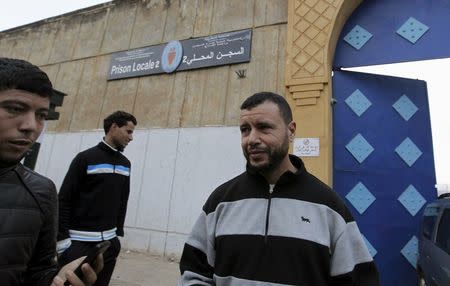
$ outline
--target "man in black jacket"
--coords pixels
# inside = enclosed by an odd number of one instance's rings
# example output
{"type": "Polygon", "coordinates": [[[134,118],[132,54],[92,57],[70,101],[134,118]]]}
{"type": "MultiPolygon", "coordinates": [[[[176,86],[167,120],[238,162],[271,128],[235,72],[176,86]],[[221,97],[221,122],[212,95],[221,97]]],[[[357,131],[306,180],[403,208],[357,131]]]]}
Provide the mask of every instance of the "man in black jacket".
{"type": "Polygon", "coordinates": [[[247,170],[240,175],[219,186],[209,197],[185,245],[180,263],[181,277],[179,285],[244,286],[250,285],[267,286],[273,285],[332,286],[379,286],[378,272],[354,220],[341,198],[327,186],[307,171],[301,159],[288,153],[289,143],[294,139],[296,128],[289,105],[282,96],[268,92],[257,93],[245,100],[241,107],[240,125],[242,150],[247,161],[247,170]]]}
{"type": "MultiPolygon", "coordinates": [[[[51,83],[46,74],[37,67],[25,61],[16,59],[0,58],[0,284],[8,286],[33,285],[41,286],[56,285],[62,286],[67,278],[72,285],[91,285],[96,280],[96,272],[87,264],[83,265],[84,282],[72,273],[81,260],[72,263],[63,268],[57,275],[58,270],[56,262],[57,196],[53,182],[47,178],[42,176],[23,166],[20,161],[43,130],[45,119],[49,111],[49,99],[54,91],[51,83]]],[[[102,268],[102,260],[100,256],[97,272],[102,268]]]]}
{"type": "Polygon", "coordinates": [[[73,160],[65,177],[59,193],[59,225],[58,242],[59,262],[65,264],[94,246],[100,241],[109,240],[112,244],[104,254],[104,269],[98,276],[95,286],[108,285],[115,266],[116,260],[120,250],[120,242],[117,236],[124,236],[123,228],[126,212],[130,186],[130,162],[121,152],[133,138],[133,132],[137,122],[135,116],[123,111],[116,111],[104,119],[105,138],[99,144],[78,154],[73,160]]]}

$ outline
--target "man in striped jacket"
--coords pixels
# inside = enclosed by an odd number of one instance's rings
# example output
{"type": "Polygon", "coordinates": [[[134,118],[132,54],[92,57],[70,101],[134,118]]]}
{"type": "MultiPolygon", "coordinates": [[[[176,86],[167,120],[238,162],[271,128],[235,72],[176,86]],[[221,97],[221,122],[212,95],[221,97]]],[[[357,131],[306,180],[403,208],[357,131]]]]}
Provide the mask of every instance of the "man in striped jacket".
{"type": "Polygon", "coordinates": [[[180,263],[181,277],[178,285],[257,286],[273,285],[280,286],[287,285],[315,286],[348,285],[375,286],[380,284],[375,264],[366,247],[355,221],[341,198],[327,186],[307,171],[301,159],[288,154],[289,144],[294,138],[296,127],[289,105],[282,96],[268,92],[260,92],[245,100],[241,107],[240,125],[242,150],[247,160],[247,167],[245,172],[220,186],[210,195],[185,245],[180,263]]]}

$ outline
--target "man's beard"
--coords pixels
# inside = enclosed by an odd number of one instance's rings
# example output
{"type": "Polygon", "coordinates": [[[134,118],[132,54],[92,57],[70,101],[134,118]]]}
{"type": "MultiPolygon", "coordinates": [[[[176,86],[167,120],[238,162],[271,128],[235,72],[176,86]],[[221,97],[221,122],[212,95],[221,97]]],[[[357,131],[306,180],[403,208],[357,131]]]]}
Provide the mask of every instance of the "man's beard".
{"type": "Polygon", "coordinates": [[[247,161],[247,165],[250,169],[255,171],[258,172],[266,172],[274,170],[279,166],[285,157],[288,153],[289,147],[289,141],[287,137],[283,142],[281,146],[273,149],[268,148],[265,150],[268,157],[268,160],[266,164],[256,166],[251,164],[251,161],[248,154],[248,151],[244,150],[244,155],[247,161]]]}

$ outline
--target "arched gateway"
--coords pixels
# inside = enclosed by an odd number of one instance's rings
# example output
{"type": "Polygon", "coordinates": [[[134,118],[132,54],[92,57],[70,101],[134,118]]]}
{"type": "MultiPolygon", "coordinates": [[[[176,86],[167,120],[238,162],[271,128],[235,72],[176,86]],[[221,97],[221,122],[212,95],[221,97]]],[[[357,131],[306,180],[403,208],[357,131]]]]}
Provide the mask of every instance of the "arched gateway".
{"type": "Polygon", "coordinates": [[[373,1],[291,0],[289,6],[286,81],[295,118],[298,123],[299,137],[316,137],[320,139],[320,156],[304,159],[311,169],[335,188],[351,207],[380,271],[383,286],[416,284],[415,266],[417,251],[417,235],[421,211],[424,204],[436,197],[434,164],[426,83],[422,81],[344,71],[340,68],[450,57],[449,42],[446,30],[449,25],[450,2],[442,0],[400,1],[379,0],[373,1]]]}

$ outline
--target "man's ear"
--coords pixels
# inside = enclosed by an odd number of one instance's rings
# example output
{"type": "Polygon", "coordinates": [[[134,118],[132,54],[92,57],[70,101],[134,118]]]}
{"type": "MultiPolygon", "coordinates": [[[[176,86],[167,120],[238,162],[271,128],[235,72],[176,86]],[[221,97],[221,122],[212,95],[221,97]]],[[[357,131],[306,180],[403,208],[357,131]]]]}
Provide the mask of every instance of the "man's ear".
{"type": "Polygon", "coordinates": [[[291,121],[288,125],[289,137],[289,141],[291,142],[293,141],[295,137],[296,127],[296,123],[293,121],[291,121]]]}
{"type": "Polygon", "coordinates": [[[113,133],[118,126],[116,123],[111,123],[113,124],[109,127],[111,128],[109,129],[107,134],[106,135],[111,133],[112,131],[113,133]]]}

